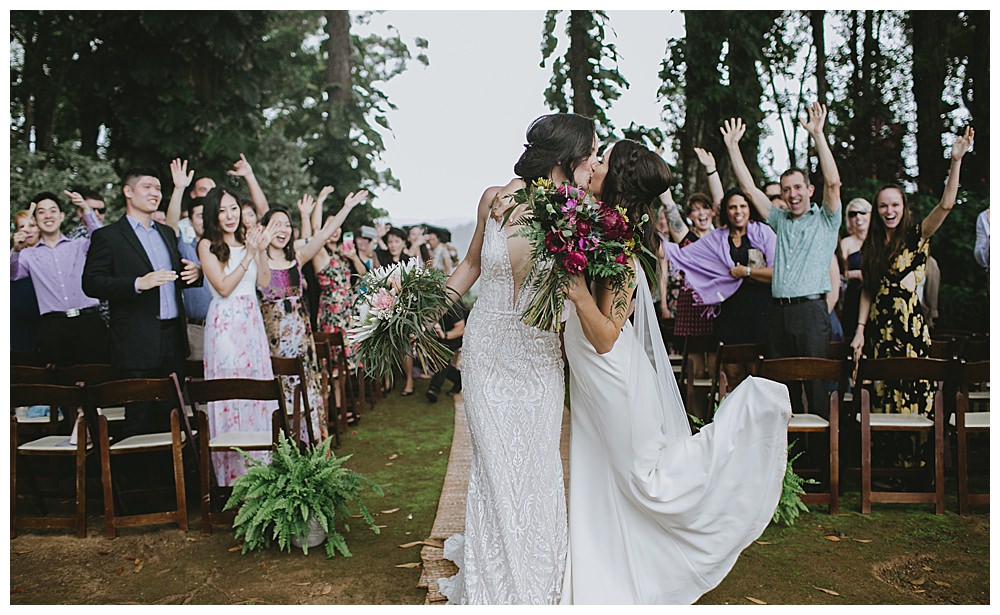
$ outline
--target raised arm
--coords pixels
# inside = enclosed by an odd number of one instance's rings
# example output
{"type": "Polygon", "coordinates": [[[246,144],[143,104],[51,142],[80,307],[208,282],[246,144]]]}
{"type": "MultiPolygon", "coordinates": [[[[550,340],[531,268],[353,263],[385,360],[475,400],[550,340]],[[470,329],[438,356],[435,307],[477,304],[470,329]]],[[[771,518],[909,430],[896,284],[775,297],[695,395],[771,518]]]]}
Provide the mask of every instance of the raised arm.
{"type": "Polygon", "coordinates": [[[319,193],[317,198],[315,207],[312,212],[311,221],[312,232],[317,232],[321,227],[323,223],[323,206],[328,196],[334,192],[334,187],[327,185],[322,188],[319,193]]]}
{"type": "Polygon", "coordinates": [[[937,231],[956,203],[961,164],[964,155],[973,147],[974,131],[971,127],[967,127],[963,136],[956,139],[951,151],[951,161],[948,178],[941,200],[922,222],[921,231],[923,238],[928,239],[937,231]]]}
{"type": "Polygon", "coordinates": [[[187,171],[187,160],[183,160],[176,158],[171,162],[170,167],[173,184],[173,191],[171,195],[166,213],[166,224],[179,234],[179,223],[181,216],[181,205],[184,192],[193,180],[194,174],[193,170],[187,171]]]}
{"type": "Polygon", "coordinates": [[[808,116],[808,122],[800,119],[800,123],[813,138],[824,179],[823,204],[829,212],[836,212],[841,206],[841,197],[840,193],[841,183],[839,173],[833,155],[823,131],[827,114],[826,106],[816,102],[807,108],[808,116]]]}
{"type": "Polygon", "coordinates": [[[228,171],[228,175],[243,177],[248,187],[250,193],[250,197],[254,204],[259,219],[262,218],[269,208],[267,200],[254,174],[253,169],[243,153],[240,153],[240,160],[233,164],[233,170],[228,171]]]}
{"type": "Polygon", "coordinates": [[[296,250],[296,258],[301,266],[314,258],[337,229],[341,227],[347,216],[354,207],[364,201],[369,194],[365,189],[356,193],[349,193],[345,199],[343,207],[336,215],[328,218],[326,222],[319,230],[313,239],[296,250]]]}
{"type": "Polygon", "coordinates": [[[68,190],[64,190],[64,194],[69,198],[73,205],[79,208],[84,212],[82,219],[87,232],[88,237],[98,228],[103,225],[97,218],[93,211],[87,203],[84,197],[78,192],[68,190]]]}
{"type": "Polygon", "coordinates": [[[708,181],[710,195],[714,206],[718,208],[721,204],[722,199],[725,193],[717,168],[716,162],[713,154],[701,148],[696,147],[694,150],[701,164],[705,169],[708,181]]]}
{"type": "Polygon", "coordinates": [[[772,206],[770,201],[762,190],[756,185],[739,148],[739,141],[745,132],[745,126],[740,118],[733,118],[725,121],[720,129],[730,158],[734,173],[741,189],[765,221],[767,218],[772,206]]]}
{"type": "Polygon", "coordinates": [[[680,208],[673,199],[669,189],[659,196],[659,200],[664,208],[665,216],[668,223],[668,228],[672,238],[675,243],[680,243],[690,230],[680,214],[680,208]]]}

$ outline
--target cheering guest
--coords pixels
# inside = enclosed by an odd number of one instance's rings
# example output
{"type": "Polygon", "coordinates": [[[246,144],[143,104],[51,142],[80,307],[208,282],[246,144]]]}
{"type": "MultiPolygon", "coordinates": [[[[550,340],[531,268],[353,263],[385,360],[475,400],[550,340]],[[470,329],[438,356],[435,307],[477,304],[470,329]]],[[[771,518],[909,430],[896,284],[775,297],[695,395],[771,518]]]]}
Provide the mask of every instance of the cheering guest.
{"type": "Polygon", "coordinates": [[[845,207],[847,219],[846,226],[848,235],[840,240],[840,250],[842,258],[846,261],[845,279],[847,284],[844,290],[841,315],[841,321],[844,331],[851,332],[855,330],[862,283],[861,248],[868,233],[872,207],[868,201],[862,198],[854,198],[845,207]]]}
{"type": "MultiPolygon", "coordinates": [[[[111,314],[111,363],[130,378],[165,377],[172,372],[183,378],[185,358],[188,354],[182,288],[188,285],[201,283],[200,271],[194,263],[182,258],[177,248],[176,236],[170,227],[155,223],[152,218],[162,198],[160,178],[155,170],[135,168],[125,172],[122,190],[126,205],[126,214],[113,224],[94,231],[83,274],[83,289],[89,296],[108,300],[111,314]]],[[[127,435],[169,431],[169,418],[162,405],[144,403],[127,405],[123,431],[127,435]]]]}
{"type": "MultiPolygon", "coordinates": [[[[20,352],[32,352],[38,350],[37,330],[40,314],[33,284],[30,277],[25,277],[19,280],[12,281],[10,286],[11,296],[11,349],[20,352]]],[[[27,248],[36,246],[40,238],[38,228],[34,221],[33,210],[20,210],[14,216],[15,231],[12,237],[12,244],[20,244],[27,248]]]]}
{"type": "MultiPolygon", "coordinates": [[[[206,195],[204,203],[204,236],[198,245],[198,254],[212,295],[205,326],[204,370],[206,379],[237,378],[268,380],[273,378],[268,341],[255,289],[269,287],[271,275],[266,250],[271,238],[270,232],[259,225],[247,230],[243,224],[240,205],[234,196],[221,187],[216,187],[206,195]]],[[[254,400],[229,400],[208,403],[209,430],[212,437],[232,431],[270,431],[271,416],[276,407],[274,403],[254,400]]],[[[218,485],[227,486],[246,471],[244,458],[237,452],[213,453],[212,462],[218,485]]],[[[249,453],[257,459],[266,459],[267,452],[249,453]]]]}
{"type": "MultiPolygon", "coordinates": [[[[12,282],[31,276],[41,316],[38,332],[39,346],[44,359],[57,365],[108,362],[109,343],[107,326],[99,313],[98,302],[81,283],[88,251],[92,243],[90,238],[69,239],[59,230],[65,217],[58,197],[50,192],[43,192],[33,197],[34,217],[40,236],[40,241],[32,247],[28,246],[29,235],[22,233],[12,245],[10,261],[12,282]]],[[[84,207],[83,220],[92,231],[100,227],[100,222],[79,194],[67,192],[84,207]]]]}

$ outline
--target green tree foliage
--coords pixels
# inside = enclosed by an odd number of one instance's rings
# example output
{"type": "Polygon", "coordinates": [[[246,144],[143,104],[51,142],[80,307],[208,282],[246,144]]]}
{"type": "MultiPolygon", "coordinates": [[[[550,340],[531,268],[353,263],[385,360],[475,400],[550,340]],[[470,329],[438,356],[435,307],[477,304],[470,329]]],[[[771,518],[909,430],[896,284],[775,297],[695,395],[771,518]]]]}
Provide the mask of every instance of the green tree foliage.
{"type": "MultiPolygon", "coordinates": [[[[757,159],[758,143],[762,133],[765,116],[761,106],[763,90],[759,66],[766,71],[771,59],[765,52],[769,35],[775,30],[780,11],[685,11],[685,38],[669,40],[659,75],[662,83],[658,93],[663,104],[663,113],[668,135],[675,140],[678,154],[678,171],[685,194],[706,190],[707,185],[692,148],[701,147],[718,154],[724,151],[719,129],[723,118],[741,117],[747,125],[747,133],[744,139],[748,151],[746,157],[752,172],[759,180],[762,176],[757,159]]],[[[719,165],[725,186],[735,183],[728,164],[719,165]]]]}
{"type": "Polygon", "coordinates": [[[607,115],[607,111],[630,85],[618,69],[618,54],[615,44],[607,41],[609,29],[613,33],[608,16],[604,11],[570,11],[566,23],[565,33],[569,41],[565,54],[558,57],[553,57],[559,42],[555,32],[559,11],[551,10],[546,12],[542,36],[542,59],[539,66],[544,67],[551,58],[553,75],[545,92],[545,102],[549,108],[559,112],[573,112],[593,118],[597,122],[599,138],[606,139],[615,130],[607,115]]]}
{"type": "MultiPolygon", "coordinates": [[[[225,174],[242,153],[248,157],[265,192],[274,202],[292,205],[306,191],[315,194],[322,185],[334,185],[342,196],[359,188],[398,187],[390,169],[375,168],[384,146],[380,132],[388,130],[387,111],[395,107],[375,85],[405,71],[411,51],[393,29],[388,35],[352,36],[349,31],[335,33],[348,39],[348,95],[333,109],[327,98],[327,55],[322,43],[330,38],[326,12],[306,11],[12,11],[11,16],[11,148],[42,152],[55,148],[79,153],[112,166],[116,175],[132,165],[159,168],[169,183],[168,162],[177,157],[189,160],[189,167],[242,191],[243,186],[225,174]]],[[[353,223],[381,213],[369,204],[352,212],[353,223]]],[[[426,64],[426,41],[417,39],[418,61],[426,64]]]]}

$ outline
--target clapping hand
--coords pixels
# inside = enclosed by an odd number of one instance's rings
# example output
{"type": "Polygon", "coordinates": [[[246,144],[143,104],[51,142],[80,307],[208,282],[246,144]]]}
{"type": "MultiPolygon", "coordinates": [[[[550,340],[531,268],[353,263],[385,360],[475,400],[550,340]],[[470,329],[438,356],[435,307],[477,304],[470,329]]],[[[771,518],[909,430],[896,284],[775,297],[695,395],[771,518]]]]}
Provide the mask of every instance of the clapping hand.
{"type": "Polygon", "coordinates": [[[246,236],[246,243],[248,250],[252,253],[259,253],[267,248],[269,241],[265,241],[265,231],[264,227],[258,224],[249,229],[246,236]]]}
{"type": "Polygon", "coordinates": [[[705,169],[707,173],[712,173],[717,169],[716,162],[713,154],[702,148],[696,147],[695,146],[694,151],[700,163],[705,169]]]}
{"type": "Polygon", "coordinates": [[[161,286],[169,282],[173,282],[178,278],[178,274],[172,270],[160,270],[158,271],[153,271],[139,278],[136,282],[136,288],[141,291],[144,291],[161,286]]]}
{"type": "Polygon", "coordinates": [[[241,177],[253,176],[253,169],[243,153],[240,153],[240,160],[233,164],[234,169],[227,172],[229,175],[241,177]]]}
{"type": "Polygon", "coordinates": [[[172,179],[175,189],[184,189],[188,187],[193,180],[194,174],[193,170],[187,171],[187,160],[183,160],[176,158],[170,163],[170,167],[172,179]]]}
{"type": "Polygon", "coordinates": [[[182,258],[181,261],[184,267],[179,276],[185,284],[189,285],[197,281],[201,274],[201,269],[196,263],[182,258]]]}
{"type": "Polygon", "coordinates": [[[723,136],[724,142],[729,149],[736,147],[739,141],[745,133],[746,128],[741,118],[732,118],[724,121],[724,125],[720,129],[723,136]]]}
{"type": "Polygon", "coordinates": [[[827,107],[815,101],[812,105],[807,106],[808,121],[803,121],[800,117],[800,123],[805,130],[810,134],[814,136],[822,134],[823,128],[827,114],[827,107]]]}
{"type": "Polygon", "coordinates": [[[382,222],[375,222],[376,235],[380,238],[384,237],[391,227],[391,224],[382,222]]]}
{"type": "Polygon", "coordinates": [[[966,127],[964,135],[958,138],[954,143],[951,152],[951,158],[954,160],[961,160],[964,156],[973,147],[974,131],[973,127],[966,127]]]}

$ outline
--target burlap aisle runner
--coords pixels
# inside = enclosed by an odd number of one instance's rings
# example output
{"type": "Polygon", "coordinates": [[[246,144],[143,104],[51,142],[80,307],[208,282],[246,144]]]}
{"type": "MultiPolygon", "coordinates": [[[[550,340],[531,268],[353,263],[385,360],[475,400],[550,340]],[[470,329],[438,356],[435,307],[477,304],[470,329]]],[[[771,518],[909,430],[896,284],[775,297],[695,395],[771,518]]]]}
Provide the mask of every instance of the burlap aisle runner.
{"type": "MultiPolygon", "coordinates": [[[[442,544],[446,538],[457,533],[464,533],[466,500],[472,453],[471,440],[462,395],[455,395],[455,427],[448,465],[435,520],[428,540],[442,544]]],[[[453,576],[458,568],[450,561],[442,558],[443,548],[425,545],[421,550],[422,573],[417,587],[428,589],[426,604],[445,604],[446,599],[438,590],[437,582],[439,578],[453,576]]],[[[565,478],[568,486],[569,469],[568,464],[569,411],[565,409],[563,419],[561,447],[565,478]]]]}

